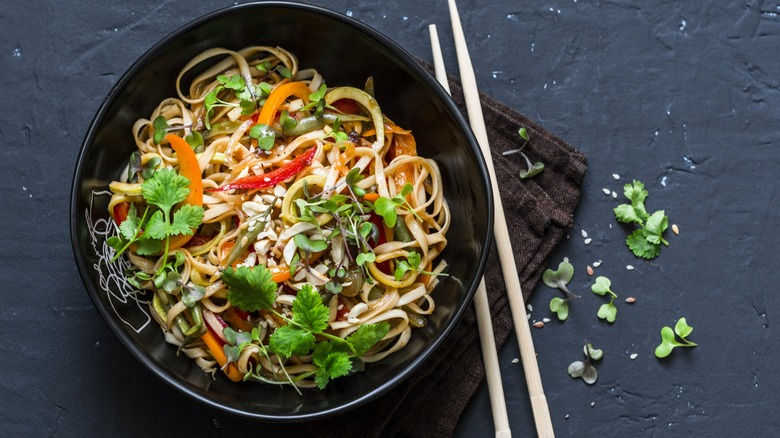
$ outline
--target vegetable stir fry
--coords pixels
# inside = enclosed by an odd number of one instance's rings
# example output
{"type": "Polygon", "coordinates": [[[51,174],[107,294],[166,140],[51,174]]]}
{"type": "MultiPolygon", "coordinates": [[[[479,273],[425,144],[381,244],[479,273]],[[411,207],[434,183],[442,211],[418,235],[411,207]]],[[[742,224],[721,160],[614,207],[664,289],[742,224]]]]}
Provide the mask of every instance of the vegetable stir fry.
{"type": "Polygon", "coordinates": [[[237,51],[215,48],[201,53],[185,66],[176,80],[178,96],[162,101],[148,119],[138,119],[132,130],[137,150],[130,156],[127,172],[109,186],[113,194],[108,208],[119,230],[108,242],[117,257],[127,257],[133,268],[127,272],[127,281],[150,294],[150,308],[166,339],[207,373],[221,370],[232,381],[252,380],[275,384],[324,388],[330,380],[353,373],[405,347],[413,327],[423,327],[436,306],[431,293],[447,267],[439,257],[445,246],[451,216],[443,195],[440,171],[434,161],[418,156],[414,135],[385,117],[372,94],[373,82],[369,77],[365,89],[327,86],[316,69],[300,69],[294,55],[281,48],[256,46],[237,51]],[[184,90],[184,78],[194,77],[184,90]]]}

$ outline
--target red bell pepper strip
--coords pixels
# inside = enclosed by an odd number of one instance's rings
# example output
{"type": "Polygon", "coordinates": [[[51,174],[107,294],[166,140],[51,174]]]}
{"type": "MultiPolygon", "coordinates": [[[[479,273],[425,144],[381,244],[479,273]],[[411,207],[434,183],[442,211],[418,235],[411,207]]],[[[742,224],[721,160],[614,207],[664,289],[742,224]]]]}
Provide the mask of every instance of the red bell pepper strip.
{"type": "Polygon", "coordinates": [[[210,192],[218,192],[236,189],[262,189],[272,187],[281,182],[285,181],[294,176],[312,163],[317,148],[313,147],[283,166],[264,174],[244,177],[220,187],[207,189],[210,192]]]}
{"type": "Polygon", "coordinates": [[[116,225],[121,225],[126,219],[128,215],[129,211],[130,204],[127,202],[123,202],[116,204],[113,208],[113,217],[116,225]]]}

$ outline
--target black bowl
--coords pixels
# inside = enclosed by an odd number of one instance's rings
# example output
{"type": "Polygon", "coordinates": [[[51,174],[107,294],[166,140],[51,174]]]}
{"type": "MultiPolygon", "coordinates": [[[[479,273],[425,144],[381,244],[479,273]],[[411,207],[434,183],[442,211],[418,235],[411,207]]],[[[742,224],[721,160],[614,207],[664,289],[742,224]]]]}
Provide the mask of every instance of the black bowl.
{"type": "Polygon", "coordinates": [[[442,88],[407,52],[378,32],[361,23],[331,11],[302,4],[274,2],[238,5],[207,15],[174,32],[144,54],[117,83],[99,109],[85,137],[74,175],[70,214],[71,236],[75,258],[88,294],[105,322],[126,348],[152,372],[177,389],[214,408],[248,418],[271,421],[306,421],[348,411],[390,390],[429,358],[447,337],[470,304],[485,265],[492,229],[492,200],[485,163],[465,119],[442,88]],[[331,86],[350,85],[361,87],[367,77],[374,76],[375,95],[384,112],[399,125],[414,131],[421,155],[436,159],[442,171],[445,194],[452,212],[452,225],[448,235],[449,243],[442,257],[448,262],[451,276],[445,277],[434,294],[438,306],[426,327],[415,331],[407,347],[380,362],[367,365],[365,372],[332,381],[324,391],[306,390],[299,396],[291,387],[281,388],[252,383],[233,383],[220,374],[214,379],[200,370],[189,358],[176,355],[176,347],[166,343],[158,326],[149,316],[144,297],[121,281],[122,263],[108,264],[109,250],[104,239],[113,230],[106,210],[108,182],[118,178],[134,146],[130,129],[137,118],[148,117],[155,106],[164,98],[176,95],[174,81],[178,72],[194,55],[208,48],[223,47],[235,50],[257,44],[284,47],[296,55],[302,67],[316,67],[331,86]]]}

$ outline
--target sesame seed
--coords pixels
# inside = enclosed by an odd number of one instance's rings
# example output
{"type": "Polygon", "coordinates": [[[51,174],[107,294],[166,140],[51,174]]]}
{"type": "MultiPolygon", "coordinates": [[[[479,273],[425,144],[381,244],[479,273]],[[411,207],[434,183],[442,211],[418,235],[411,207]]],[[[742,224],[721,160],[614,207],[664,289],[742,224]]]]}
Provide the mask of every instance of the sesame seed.
{"type": "Polygon", "coordinates": [[[613,199],[617,199],[617,195],[618,196],[616,192],[614,190],[613,192],[612,190],[611,195],[613,199]]]}
{"type": "Polygon", "coordinates": [[[618,174],[612,174],[612,176],[614,180],[618,180],[620,179],[620,175],[618,174]]]}
{"type": "Polygon", "coordinates": [[[581,232],[583,238],[587,238],[588,237],[588,233],[583,229],[581,232]]]}
{"type": "Polygon", "coordinates": [[[603,193],[608,196],[611,194],[611,190],[607,188],[602,188],[603,193]]]}
{"type": "Polygon", "coordinates": [[[534,328],[540,328],[544,327],[544,322],[540,321],[538,321],[532,324],[534,328]]]}
{"type": "Polygon", "coordinates": [[[594,273],[594,271],[592,267],[591,266],[587,266],[586,270],[589,276],[592,276],[594,273]]]}
{"type": "Polygon", "coordinates": [[[628,265],[625,267],[627,268],[625,269],[630,271],[635,269],[633,265],[628,265]]]}
{"type": "Polygon", "coordinates": [[[527,310],[530,312],[534,311],[533,310],[533,307],[530,303],[526,305],[527,310]]]}
{"type": "Polygon", "coordinates": [[[625,299],[625,301],[626,303],[631,304],[636,302],[636,298],[634,297],[629,297],[625,299]]]}
{"type": "Polygon", "coordinates": [[[592,238],[587,238],[584,240],[584,244],[587,245],[588,245],[592,242],[592,238]]]}
{"type": "Polygon", "coordinates": [[[519,359],[517,358],[513,358],[511,362],[514,364],[519,363],[519,359]]]}
{"type": "Polygon", "coordinates": [[[550,321],[550,319],[548,318],[543,318],[542,322],[543,321],[545,323],[549,323],[550,321]]]}
{"type": "Polygon", "coordinates": [[[630,359],[633,360],[635,360],[638,356],[638,354],[636,353],[634,353],[630,355],[630,359]]]}
{"type": "Polygon", "coordinates": [[[671,228],[672,228],[672,230],[675,235],[679,235],[679,229],[677,225],[675,224],[673,224],[671,228]]]}
{"type": "Polygon", "coordinates": [[[564,417],[564,419],[568,420],[570,417],[569,413],[568,415],[567,413],[564,417]]]}
{"type": "Polygon", "coordinates": [[[595,401],[591,402],[590,406],[593,407],[595,406],[595,401]]]}
{"type": "Polygon", "coordinates": [[[531,318],[531,314],[530,313],[526,315],[528,321],[529,319],[529,322],[531,318]]]}
{"type": "Polygon", "coordinates": [[[597,261],[593,263],[593,267],[597,268],[603,263],[600,259],[599,261],[597,261]]]}

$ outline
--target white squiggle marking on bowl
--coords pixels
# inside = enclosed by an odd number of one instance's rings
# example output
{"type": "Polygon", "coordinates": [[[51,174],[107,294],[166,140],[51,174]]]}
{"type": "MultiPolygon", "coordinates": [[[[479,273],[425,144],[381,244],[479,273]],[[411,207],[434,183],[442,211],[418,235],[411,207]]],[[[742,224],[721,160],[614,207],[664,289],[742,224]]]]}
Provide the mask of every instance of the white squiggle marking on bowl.
{"type": "Polygon", "coordinates": [[[99,287],[106,293],[108,301],[117,317],[125,324],[132,328],[136,333],[140,333],[152,320],[148,310],[149,301],[145,299],[144,293],[128,283],[125,271],[130,267],[130,263],[122,256],[112,263],[111,259],[116,252],[106,243],[107,239],[118,234],[118,228],[112,220],[101,218],[93,221],[93,204],[95,196],[111,196],[111,191],[92,191],[89,208],[84,213],[92,247],[97,258],[97,262],[92,265],[99,277],[99,287]],[[135,314],[139,317],[137,321],[129,321],[122,315],[128,313],[119,311],[117,305],[123,306],[134,305],[140,310],[135,314]]]}

